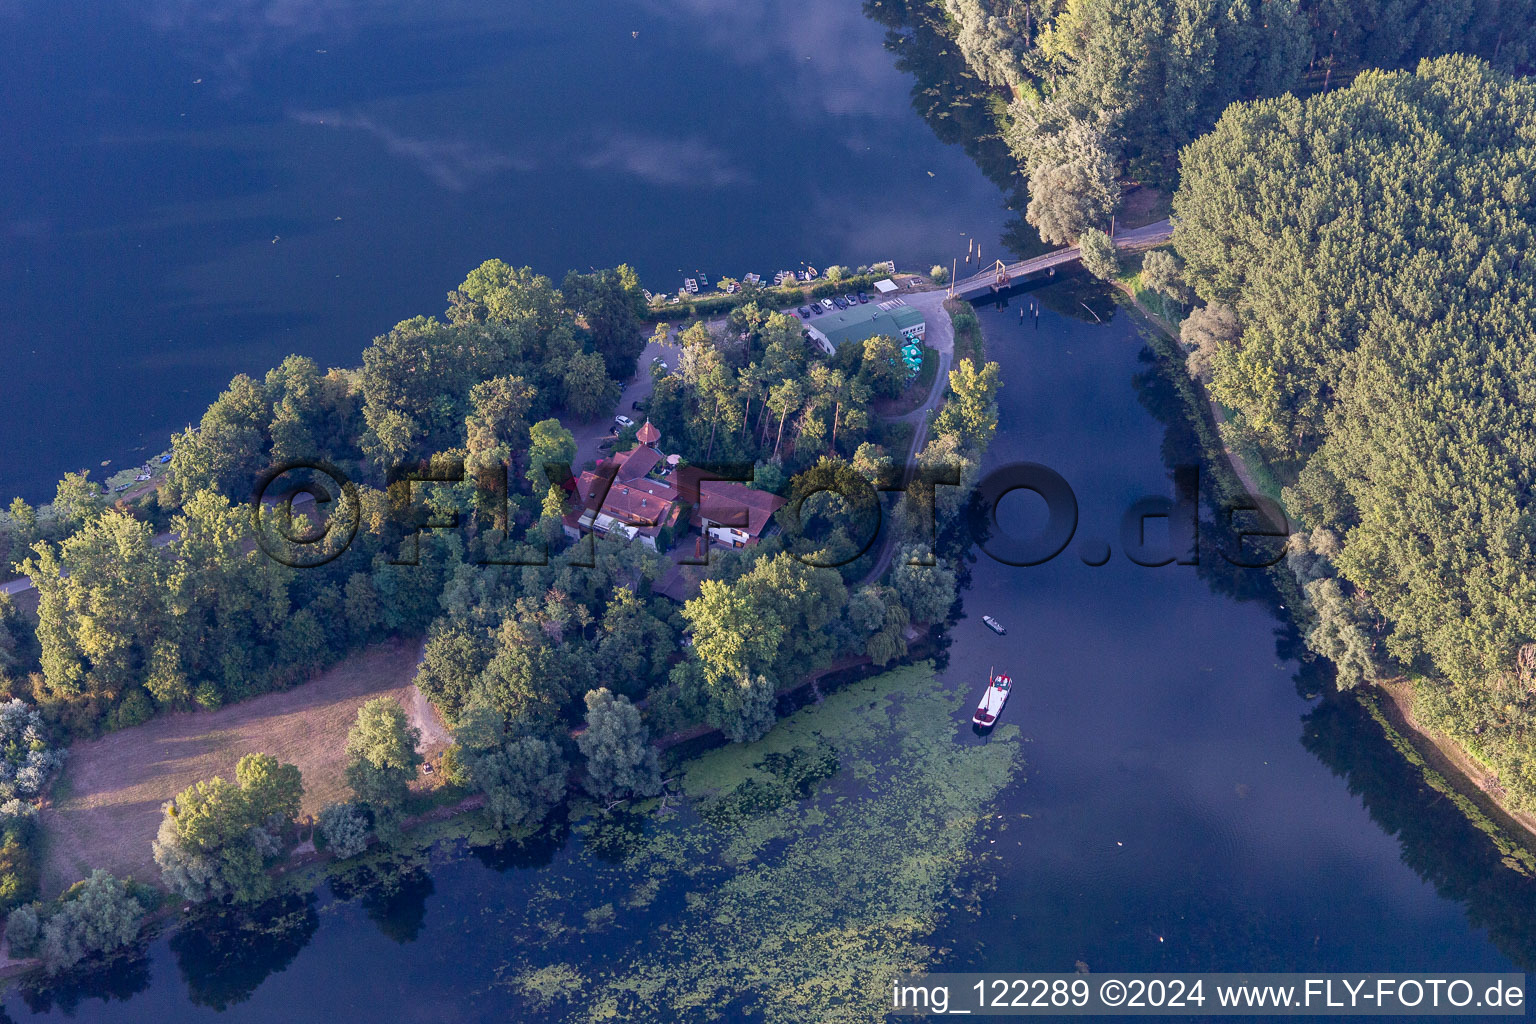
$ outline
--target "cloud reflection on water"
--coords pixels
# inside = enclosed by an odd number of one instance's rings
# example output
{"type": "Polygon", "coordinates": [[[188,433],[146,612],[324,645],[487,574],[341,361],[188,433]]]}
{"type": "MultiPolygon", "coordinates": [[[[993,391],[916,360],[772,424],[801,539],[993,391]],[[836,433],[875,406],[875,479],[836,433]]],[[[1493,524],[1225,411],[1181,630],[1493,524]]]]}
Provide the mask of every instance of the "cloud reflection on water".
{"type": "Polygon", "coordinates": [[[441,186],[452,191],[461,192],[486,181],[505,170],[532,170],[537,164],[527,157],[515,157],[492,149],[473,139],[465,138],[426,139],[403,135],[367,115],[322,111],[297,110],[289,116],[301,124],[360,130],[379,139],[387,151],[416,165],[421,172],[441,186]]]}

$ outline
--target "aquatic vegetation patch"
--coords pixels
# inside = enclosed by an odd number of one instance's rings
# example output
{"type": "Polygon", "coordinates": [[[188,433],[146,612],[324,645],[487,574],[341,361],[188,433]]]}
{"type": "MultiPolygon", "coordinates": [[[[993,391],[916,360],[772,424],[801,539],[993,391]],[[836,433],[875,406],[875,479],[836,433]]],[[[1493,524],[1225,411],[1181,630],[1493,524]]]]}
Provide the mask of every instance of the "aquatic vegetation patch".
{"type": "Polygon", "coordinates": [[[548,1010],[558,1002],[567,1002],[578,995],[583,986],[583,979],[579,971],[567,964],[560,963],[551,965],[528,972],[517,979],[516,985],[535,1009],[548,1010]]]}
{"type": "Polygon", "coordinates": [[[813,746],[794,746],[788,752],[773,750],[751,767],[762,776],[748,776],[728,792],[701,801],[697,808],[700,817],[713,826],[724,828],[778,811],[792,802],[810,797],[817,784],[835,775],[840,767],[836,749],[819,736],[813,746]]]}
{"type": "Polygon", "coordinates": [[[680,814],[651,825],[619,865],[584,853],[571,866],[582,880],[547,878],[528,902],[506,981],[557,1020],[707,1021],[758,1017],[773,1024],[880,1021],[884,983],[893,973],[924,967],[936,954],[928,940],[946,913],[973,905],[969,890],[987,882],[972,849],[990,804],[1017,772],[1018,730],[1003,726],[986,745],[957,744],[954,712],[966,695],[944,687],[925,664],[858,682],[785,720],[764,741],[712,751],[688,765],[681,781],[689,802],[680,814]],[[565,981],[580,976],[582,993],[567,1003],[561,996],[565,981]],[[573,943],[576,920],[584,939],[573,943]]]}

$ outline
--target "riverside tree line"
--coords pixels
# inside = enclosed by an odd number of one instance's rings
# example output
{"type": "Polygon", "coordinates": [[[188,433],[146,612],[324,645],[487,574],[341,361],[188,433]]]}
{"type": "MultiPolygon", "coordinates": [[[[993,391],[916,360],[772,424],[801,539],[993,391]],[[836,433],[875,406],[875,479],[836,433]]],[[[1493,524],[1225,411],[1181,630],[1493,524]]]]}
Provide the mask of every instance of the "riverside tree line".
{"type": "MultiPolygon", "coordinates": [[[[838,565],[850,544],[844,496],[813,494],[785,535],[721,557],[699,596],[681,606],[651,593],[666,565],[654,552],[609,536],[569,544],[560,525],[571,500],[545,468],[573,461],[576,442],[559,420],[607,415],[644,344],[638,284],[626,269],[550,280],[491,260],[451,293],[446,317],[405,320],[365,349],[361,368],[322,370],[295,356],[259,379],[239,375],[193,429],[176,436],[167,484],[133,507],[113,507],[84,473],[70,475],[42,510],[16,502],[1,524],[17,565],[38,587],[37,626],[0,600],[0,682],[47,761],[70,740],[133,725],[163,711],[214,707],[301,682],[360,646],[395,635],[426,635],[426,653],[416,681],[453,730],[439,798],[480,792],[490,826],[513,833],[538,829],[566,802],[570,780],[600,806],[657,793],[662,779],[653,737],[709,722],[739,741],[761,736],[775,721],[775,692],[839,658],[866,655],[882,666],[906,653],[910,623],[943,620],[957,597],[957,501],[946,494],[937,506],[941,560],[924,566],[905,548],[883,580],[863,584],[869,563],[838,565]],[[283,513],[265,508],[254,526],[249,503],[253,482],[268,466],[292,460],[333,463],[359,482],[329,509],[330,525],[358,520],[357,536],[339,557],[313,568],[291,568],[256,545],[283,513]],[[391,489],[391,473],[402,461],[423,474],[462,462],[463,480],[391,489]],[[509,466],[507,493],[488,495],[481,473],[509,466]],[[460,530],[418,532],[422,523],[460,516],[460,530]]],[[[896,469],[880,440],[907,441],[870,416],[875,396],[896,397],[908,382],[895,340],[877,337],[827,359],[804,339],[794,319],[747,304],[714,331],[698,323],[683,328],[680,372],[659,377],[651,411],[689,461],[754,463],[758,486],[792,494],[820,479],[855,480],[866,492],[896,469]]],[[[388,700],[365,705],[346,745],[351,801],[324,807],[312,824],[296,822],[304,787],[296,767],[253,752],[230,778],[200,781],[168,803],[153,849],[166,888],[191,901],[245,905],[272,895],[270,872],[305,837],[342,860],[399,840],[404,820],[431,804],[409,788],[420,767],[416,737],[399,706],[388,700]]],[[[155,894],[105,874],[57,901],[37,903],[30,803],[0,805],[0,903],[13,910],[12,948],[60,969],[129,940],[117,923],[155,906],[155,894]]],[[[923,459],[958,459],[971,475],[996,426],[997,367],[958,364],[923,459]]],[[[935,530],[918,500],[901,505],[918,541],[935,530]]],[[[21,758],[17,777],[45,779],[54,761],[29,767],[21,758]]],[[[297,515],[288,537],[322,525],[297,515]]]]}
{"type": "Polygon", "coordinates": [[[1334,662],[1340,687],[1406,678],[1413,682],[1414,713],[1470,750],[1516,808],[1536,807],[1536,618],[1531,613],[1536,566],[1532,525],[1533,345],[1533,88],[1527,77],[1536,59],[1536,7],[1528,0],[1475,0],[1415,5],[1319,0],[944,0],[951,33],[975,75],[999,94],[991,109],[1029,181],[1028,219],[1048,242],[1078,242],[1093,274],[1137,286],[1181,330],[1190,371],[1231,414],[1221,431],[1231,447],[1263,460],[1282,485],[1286,510],[1306,528],[1293,539],[1288,563],[1308,601],[1299,614],[1310,648],[1334,662]],[[1174,239],[1130,276],[1105,231],[1131,183],[1173,191],[1174,239]]]}
{"type": "Polygon", "coordinates": [[[1529,66],[1536,51],[1536,5],[1529,0],[1463,0],[1409,5],[1369,0],[943,0],[952,35],[976,76],[1002,94],[1002,131],[1028,178],[1028,220],[1048,243],[1074,242],[1085,228],[1106,228],[1127,181],[1170,189],[1179,181],[1179,150],[1208,130],[1231,103],[1345,84],[1358,70],[1412,67],[1422,58],[1452,53],[1477,54],[1506,70],[1529,66]]]}

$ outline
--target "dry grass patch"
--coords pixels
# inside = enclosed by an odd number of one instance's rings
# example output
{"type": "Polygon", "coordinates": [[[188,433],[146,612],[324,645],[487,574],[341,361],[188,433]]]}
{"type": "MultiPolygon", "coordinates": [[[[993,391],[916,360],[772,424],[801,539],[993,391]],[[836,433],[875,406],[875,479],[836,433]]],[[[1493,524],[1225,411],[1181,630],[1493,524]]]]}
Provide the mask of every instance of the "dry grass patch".
{"type": "Polygon", "coordinates": [[[247,753],[264,752],[301,767],[305,789],[302,814],[315,814],[324,804],[349,798],[343,774],[345,737],[362,702],[386,694],[400,701],[423,732],[423,750],[430,755],[445,747],[444,733],[427,701],[419,700],[412,684],[421,643],[400,640],[371,647],[301,686],[209,712],[181,712],[71,747],[58,802],[43,811],[43,892],[53,894],[99,867],[148,882],[158,881],[150,850],[164,802],[194,782],[217,775],[233,780],[236,762],[247,753]]]}

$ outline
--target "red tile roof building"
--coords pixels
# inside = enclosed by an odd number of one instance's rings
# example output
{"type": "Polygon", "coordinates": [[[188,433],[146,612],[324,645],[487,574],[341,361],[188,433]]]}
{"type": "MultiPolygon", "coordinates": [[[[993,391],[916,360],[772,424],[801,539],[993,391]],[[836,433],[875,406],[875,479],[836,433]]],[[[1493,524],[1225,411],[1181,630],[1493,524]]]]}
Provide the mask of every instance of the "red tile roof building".
{"type": "Polygon", "coordinates": [[[564,517],[565,533],[575,540],[588,530],[602,534],[621,532],[657,551],[666,545],[657,543],[664,531],[677,536],[686,507],[696,508],[687,523],[717,542],[737,547],[757,542],[772,525],[774,514],[786,501],[778,496],[733,482],[717,480],[695,467],[668,468],[666,458],[655,445],[661,434],[648,420],[636,435],[640,444],[628,452],[617,453],[597,465],[596,470],[584,471],[574,482],[576,509],[564,517]]]}
{"type": "Polygon", "coordinates": [[[769,492],[746,487],[742,483],[716,480],[695,467],[682,467],[677,474],[677,487],[683,499],[696,507],[689,523],[715,540],[737,547],[757,542],[773,523],[774,515],[787,501],[769,492]]]}
{"type": "Polygon", "coordinates": [[[565,532],[574,538],[588,529],[603,534],[620,531],[631,539],[639,538],[648,548],[657,549],[657,539],[665,529],[677,530],[685,507],[672,483],[647,476],[663,459],[655,448],[640,446],[628,452],[618,453],[599,464],[596,471],[584,471],[576,481],[576,510],[565,517],[565,532]]]}

